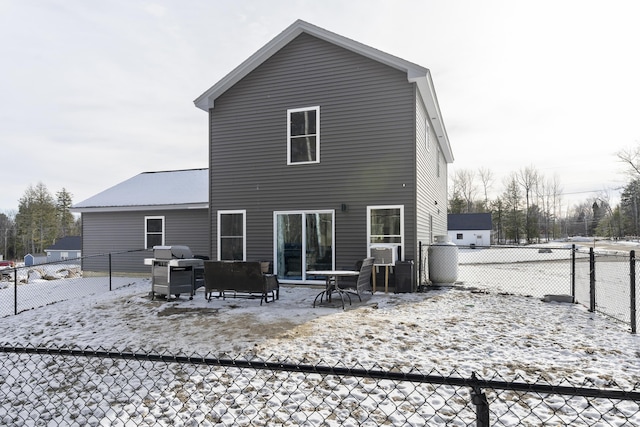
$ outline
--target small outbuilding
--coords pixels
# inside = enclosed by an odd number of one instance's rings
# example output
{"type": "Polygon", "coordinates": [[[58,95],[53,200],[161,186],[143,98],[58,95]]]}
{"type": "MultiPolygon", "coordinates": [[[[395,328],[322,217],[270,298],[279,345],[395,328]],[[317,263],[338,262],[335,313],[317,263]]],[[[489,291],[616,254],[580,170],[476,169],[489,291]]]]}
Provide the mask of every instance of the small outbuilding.
{"type": "Polygon", "coordinates": [[[47,255],[42,253],[34,254],[29,254],[31,253],[24,255],[24,263],[27,267],[40,264],[43,264],[47,262],[47,255]]]}
{"type": "Polygon", "coordinates": [[[81,236],[67,236],[57,240],[54,244],[47,248],[45,250],[48,262],[62,261],[70,259],[81,258],[82,239],[81,236]]]}
{"type": "Polygon", "coordinates": [[[464,214],[448,214],[448,234],[450,241],[459,246],[490,246],[491,242],[492,220],[491,213],[466,213],[464,214]]]}

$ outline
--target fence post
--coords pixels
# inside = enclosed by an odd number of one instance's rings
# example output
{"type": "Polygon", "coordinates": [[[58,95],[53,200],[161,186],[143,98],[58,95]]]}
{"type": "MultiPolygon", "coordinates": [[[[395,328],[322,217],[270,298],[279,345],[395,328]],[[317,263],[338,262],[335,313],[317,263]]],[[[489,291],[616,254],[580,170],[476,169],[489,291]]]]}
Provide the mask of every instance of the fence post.
{"type": "Polygon", "coordinates": [[[575,244],[572,244],[571,261],[571,295],[574,299],[575,302],[576,294],[575,290],[576,282],[576,258],[575,254],[576,252],[576,248],[575,244]]]}
{"type": "Polygon", "coordinates": [[[636,334],[637,323],[636,302],[636,285],[635,250],[631,250],[630,253],[630,315],[631,333],[636,334]]]}
{"type": "MultiPolygon", "coordinates": [[[[14,315],[18,315],[18,278],[17,274],[18,270],[17,268],[14,268],[14,315]]],[[[27,275],[28,277],[28,273],[27,271],[27,275]]]]}
{"type": "Polygon", "coordinates": [[[421,288],[422,282],[422,243],[423,242],[419,241],[419,253],[418,260],[419,258],[418,267],[418,289],[423,289],[421,288]]]}
{"type": "Polygon", "coordinates": [[[110,252],[108,255],[109,273],[109,291],[113,290],[112,289],[112,255],[110,252]]]}
{"type": "Polygon", "coordinates": [[[590,304],[589,311],[594,313],[596,306],[596,298],[595,291],[596,289],[595,284],[596,280],[595,271],[595,256],[594,249],[590,248],[589,254],[590,258],[590,304]]]}
{"type": "MultiPolygon", "coordinates": [[[[472,395],[472,402],[476,407],[476,427],[489,427],[489,406],[486,394],[482,392],[481,388],[475,383],[472,387],[471,397],[472,395]]],[[[475,372],[472,372],[471,380],[475,382],[477,379],[475,372]]]]}

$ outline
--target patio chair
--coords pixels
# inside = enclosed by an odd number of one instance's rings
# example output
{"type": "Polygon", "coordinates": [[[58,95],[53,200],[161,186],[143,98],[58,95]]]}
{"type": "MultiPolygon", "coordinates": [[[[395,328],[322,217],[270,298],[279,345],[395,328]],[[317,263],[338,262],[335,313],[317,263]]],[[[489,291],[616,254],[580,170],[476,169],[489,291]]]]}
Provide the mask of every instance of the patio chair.
{"type": "Polygon", "coordinates": [[[358,262],[360,264],[359,273],[355,282],[338,282],[338,291],[346,293],[349,298],[350,305],[351,301],[349,294],[354,294],[358,296],[360,302],[362,302],[361,293],[372,290],[371,285],[371,277],[373,268],[374,258],[370,257],[358,262]]]}

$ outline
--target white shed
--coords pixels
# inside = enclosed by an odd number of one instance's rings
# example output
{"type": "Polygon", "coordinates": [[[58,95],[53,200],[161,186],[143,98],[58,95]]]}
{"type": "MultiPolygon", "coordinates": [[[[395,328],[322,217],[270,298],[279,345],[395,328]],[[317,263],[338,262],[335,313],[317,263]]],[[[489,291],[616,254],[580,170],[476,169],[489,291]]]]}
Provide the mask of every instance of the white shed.
{"type": "Polygon", "coordinates": [[[490,213],[468,213],[466,214],[448,214],[448,232],[449,240],[459,246],[490,246],[491,242],[492,221],[490,213]]]}

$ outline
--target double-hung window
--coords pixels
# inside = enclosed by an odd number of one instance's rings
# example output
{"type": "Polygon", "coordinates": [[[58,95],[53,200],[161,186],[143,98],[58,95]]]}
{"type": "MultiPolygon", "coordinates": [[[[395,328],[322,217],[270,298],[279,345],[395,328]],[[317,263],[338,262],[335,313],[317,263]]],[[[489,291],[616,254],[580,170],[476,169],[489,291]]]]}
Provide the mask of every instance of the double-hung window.
{"type": "Polygon", "coordinates": [[[145,249],[151,249],[155,246],[164,245],[164,224],[165,220],[164,216],[145,216],[145,249]]]}
{"type": "Polygon", "coordinates": [[[218,260],[224,260],[246,261],[246,210],[234,210],[232,211],[218,211],[218,260]]]}
{"type": "Polygon", "coordinates": [[[401,244],[404,230],[403,223],[403,206],[373,206],[368,208],[369,238],[370,244],[382,243],[389,244],[401,244]]]}
{"type": "Polygon", "coordinates": [[[382,206],[371,206],[367,207],[367,228],[369,247],[372,245],[381,244],[392,246],[399,248],[398,255],[402,252],[404,244],[404,205],[384,205],[382,206]]]}
{"type": "Polygon", "coordinates": [[[311,107],[287,110],[287,120],[288,124],[287,133],[287,165],[296,164],[319,163],[320,151],[320,131],[319,127],[320,119],[320,106],[311,107]]]}

